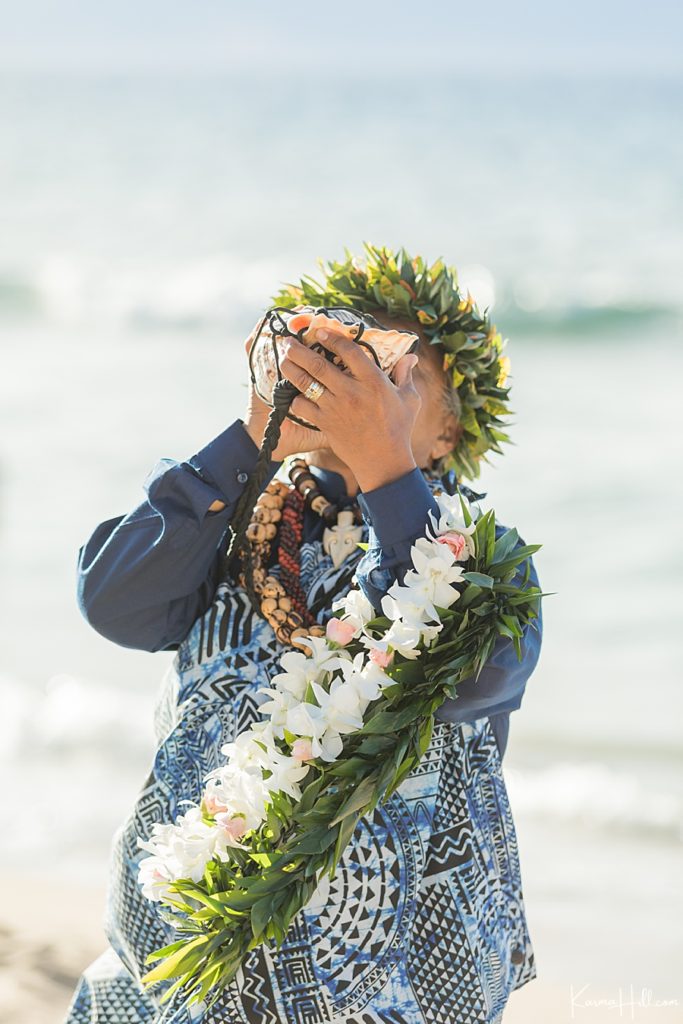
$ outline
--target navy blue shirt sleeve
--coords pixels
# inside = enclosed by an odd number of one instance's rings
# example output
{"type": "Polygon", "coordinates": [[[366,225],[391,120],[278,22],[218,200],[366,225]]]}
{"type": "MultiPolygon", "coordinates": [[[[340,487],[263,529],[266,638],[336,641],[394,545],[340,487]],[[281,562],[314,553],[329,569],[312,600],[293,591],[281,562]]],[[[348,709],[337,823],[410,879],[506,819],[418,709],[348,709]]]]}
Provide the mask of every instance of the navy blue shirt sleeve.
{"type": "MultiPolygon", "coordinates": [[[[256,463],[258,450],[240,418],[236,420],[222,433],[184,463],[168,458],[160,459],[142,484],[147,498],[130,513],[102,522],[79,550],[77,573],[78,604],[86,620],[103,636],[124,647],[150,651],[175,650],[196,620],[210,605],[216,585],[219,551],[237,502],[256,463]],[[216,499],[226,503],[221,511],[208,511],[216,499]]],[[[282,463],[272,460],[269,466],[271,479],[282,463]]]]}
{"type": "MultiPolygon", "coordinates": [[[[417,538],[424,535],[429,522],[428,511],[432,510],[437,521],[439,517],[438,504],[418,467],[394,481],[371,491],[359,494],[359,502],[365,520],[369,527],[369,547],[355,570],[358,584],[371,602],[377,613],[381,615],[381,599],[395,579],[402,583],[407,570],[412,567],[410,549],[417,538]]],[[[506,637],[500,637],[476,681],[471,677],[459,684],[456,700],[447,700],[439,709],[436,717],[455,722],[473,721],[480,717],[501,715],[505,717],[520,706],[527,682],[539,658],[542,634],[542,614],[540,600],[537,618],[526,625],[521,641],[522,659],[518,660],[513,641],[506,637]]],[[[529,585],[540,586],[533,559],[530,555],[518,568],[512,582],[521,586],[527,560],[530,561],[529,585]]],[[[501,524],[496,524],[496,537],[501,536],[507,528],[501,524]]],[[[507,729],[507,722],[501,718],[501,728],[507,729]]],[[[517,546],[523,546],[525,542],[520,537],[517,546]]]]}
{"type": "Polygon", "coordinates": [[[358,500],[364,520],[368,526],[368,549],[357,565],[356,574],[359,586],[371,602],[377,613],[381,615],[381,599],[395,580],[402,584],[406,571],[412,567],[410,549],[418,537],[424,536],[429,521],[428,514],[431,509],[437,521],[440,515],[439,506],[418,466],[395,480],[367,492],[359,492],[358,500]]]}

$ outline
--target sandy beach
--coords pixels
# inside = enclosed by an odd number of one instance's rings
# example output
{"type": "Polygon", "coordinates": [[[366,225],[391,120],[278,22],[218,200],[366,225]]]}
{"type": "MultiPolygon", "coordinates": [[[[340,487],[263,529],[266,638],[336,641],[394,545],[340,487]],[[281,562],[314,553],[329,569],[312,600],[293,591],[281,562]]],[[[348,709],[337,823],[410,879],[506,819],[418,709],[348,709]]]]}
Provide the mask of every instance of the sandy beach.
{"type": "MultiPolygon", "coordinates": [[[[65,882],[49,883],[46,879],[16,876],[4,882],[0,904],[0,1024],[60,1024],[64,1017],[81,971],[107,947],[101,924],[104,902],[104,888],[91,883],[65,882]],[[25,915],[26,896],[30,891],[33,914],[25,915]]],[[[664,1007],[647,1004],[647,994],[624,991],[592,985],[586,991],[571,993],[570,986],[547,982],[537,978],[512,995],[505,1014],[505,1024],[563,1024],[574,1020],[582,1024],[606,1024],[621,1020],[671,1024],[683,1021],[683,1006],[664,1007]]]]}

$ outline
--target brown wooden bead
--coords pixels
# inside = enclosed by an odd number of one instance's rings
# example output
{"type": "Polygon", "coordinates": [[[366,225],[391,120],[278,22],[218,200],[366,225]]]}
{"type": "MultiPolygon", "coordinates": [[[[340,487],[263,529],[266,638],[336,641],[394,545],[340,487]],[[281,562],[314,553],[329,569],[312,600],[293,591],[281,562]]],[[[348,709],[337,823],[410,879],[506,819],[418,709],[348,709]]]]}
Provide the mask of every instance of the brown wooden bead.
{"type": "Polygon", "coordinates": [[[266,523],[270,522],[270,512],[269,508],[256,506],[253,511],[251,521],[258,523],[266,523]]]}
{"type": "Polygon", "coordinates": [[[265,508],[273,509],[278,507],[279,503],[278,497],[273,494],[262,494],[257,503],[265,508]]]}
{"type": "Polygon", "coordinates": [[[303,469],[295,469],[291,475],[291,479],[295,486],[300,489],[304,486],[315,486],[317,481],[308,468],[303,469]]]}
{"type": "Polygon", "coordinates": [[[277,529],[274,523],[271,522],[264,524],[265,536],[267,540],[272,540],[276,535],[277,529]]]}
{"type": "Polygon", "coordinates": [[[291,635],[291,631],[287,625],[283,625],[275,630],[276,638],[282,643],[288,643],[291,635]]]}
{"type": "Polygon", "coordinates": [[[277,597],[285,594],[285,589],[278,579],[271,575],[267,575],[264,582],[263,593],[265,597],[277,597]]]}
{"type": "Polygon", "coordinates": [[[278,508],[270,509],[270,521],[274,523],[280,521],[282,517],[282,511],[278,508]]]}
{"type": "Polygon", "coordinates": [[[296,628],[303,628],[303,619],[299,612],[291,611],[289,615],[289,620],[292,625],[296,628]]]}
{"type": "Polygon", "coordinates": [[[265,597],[261,603],[261,610],[263,614],[269,617],[273,614],[278,607],[278,600],[274,597],[265,597]]]}
{"type": "Polygon", "coordinates": [[[279,608],[286,612],[290,612],[292,608],[291,598],[285,594],[278,597],[277,602],[279,608]]]}
{"type": "Polygon", "coordinates": [[[247,529],[247,537],[258,542],[264,542],[266,535],[264,525],[259,523],[250,523],[247,529]]]}
{"type": "Polygon", "coordinates": [[[313,635],[318,637],[326,635],[326,628],[319,624],[314,624],[309,628],[308,632],[313,635]]]}
{"type": "Polygon", "coordinates": [[[284,609],[276,608],[272,613],[270,617],[271,621],[279,625],[283,625],[288,622],[288,614],[284,609]]]}
{"type": "Polygon", "coordinates": [[[321,494],[314,497],[311,502],[311,508],[317,513],[321,515],[330,504],[328,500],[321,494]]]}

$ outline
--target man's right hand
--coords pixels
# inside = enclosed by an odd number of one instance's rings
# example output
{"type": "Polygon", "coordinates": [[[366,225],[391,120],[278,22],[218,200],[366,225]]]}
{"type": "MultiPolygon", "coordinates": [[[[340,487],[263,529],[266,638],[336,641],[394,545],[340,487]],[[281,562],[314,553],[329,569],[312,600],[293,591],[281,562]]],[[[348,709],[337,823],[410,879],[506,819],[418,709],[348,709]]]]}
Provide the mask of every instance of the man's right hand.
{"type": "MultiPolygon", "coordinates": [[[[317,449],[329,447],[327,440],[322,432],[301,426],[286,416],[282,424],[279,442],[271,457],[279,462],[289,455],[306,453],[317,449]]],[[[258,448],[261,447],[264,432],[271,409],[257,394],[250,380],[249,396],[246,414],[243,418],[245,428],[258,448]]],[[[261,316],[245,343],[245,351],[248,357],[262,318],[261,316]]]]}

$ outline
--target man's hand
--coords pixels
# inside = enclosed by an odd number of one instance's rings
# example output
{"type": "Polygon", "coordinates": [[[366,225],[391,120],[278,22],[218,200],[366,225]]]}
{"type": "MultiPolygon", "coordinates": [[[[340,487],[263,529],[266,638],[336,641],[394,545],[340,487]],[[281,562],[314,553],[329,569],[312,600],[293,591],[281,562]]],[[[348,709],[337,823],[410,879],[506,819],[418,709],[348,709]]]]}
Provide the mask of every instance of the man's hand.
{"type": "MultiPolygon", "coordinates": [[[[281,427],[281,432],[278,444],[272,455],[272,459],[280,461],[289,455],[303,453],[330,446],[323,433],[302,426],[285,417],[281,427]]],[[[254,386],[250,382],[250,389],[247,410],[243,419],[247,431],[257,447],[261,447],[264,432],[271,409],[256,393],[254,386]]],[[[259,320],[245,343],[245,350],[248,357],[261,321],[259,320]]]]}
{"type": "Polygon", "coordinates": [[[320,429],[329,447],[352,471],[361,490],[367,491],[392,481],[416,467],[411,445],[411,436],[422,401],[412,379],[412,370],[419,358],[413,353],[405,354],[397,363],[393,373],[395,384],[356,343],[344,337],[331,324],[329,329],[318,329],[314,339],[339,358],[349,372],[344,371],[308,346],[293,338],[287,338],[283,343],[280,367],[282,374],[304,392],[314,378],[324,385],[325,392],[316,403],[307,399],[301,394],[293,399],[291,411],[320,429]]]}

